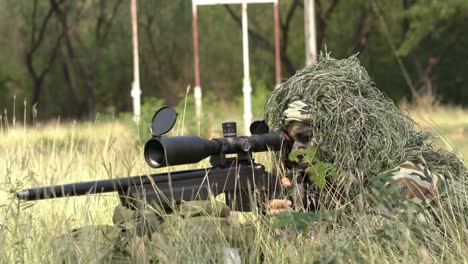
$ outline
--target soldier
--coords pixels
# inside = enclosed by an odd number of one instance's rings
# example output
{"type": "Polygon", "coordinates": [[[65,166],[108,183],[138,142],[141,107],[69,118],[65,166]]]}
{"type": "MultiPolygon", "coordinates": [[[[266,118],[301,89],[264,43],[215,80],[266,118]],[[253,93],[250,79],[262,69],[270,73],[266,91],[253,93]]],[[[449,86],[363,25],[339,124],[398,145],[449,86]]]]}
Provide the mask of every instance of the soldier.
{"type": "MultiPolygon", "coordinates": [[[[446,188],[446,182],[443,176],[437,173],[433,173],[429,170],[423,157],[422,156],[414,161],[406,161],[400,165],[392,169],[379,174],[376,178],[381,179],[385,177],[386,182],[384,184],[386,188],[395,188],[405,198],[413,202],[426,206],[446,188]]],[[[317,147],[314,142],[314,136],[311,127],[313,121],[309,106],[301,100],[297,100],[288,104],[288,108],[284,111],[283,115],[284,119],[283,124],[285,130],[293,142],[289,155],[290,157],[296,155],[295,162],[288,162],[290,168],[295,167],[305,173],[308,169],[313,167],[314,163],[304,157],[304,150],[310,152],[310,147],[315,155],[313,160],[320,161],[317,157],[324,154],[318,154],[317,147]]],[[[293,203],[289,200],[285,199],[274,199],[270,206],[270,213],[279,214],[289,212],[293,203]]],[[[301,208],[305,210],[319,207],[318,201],[315,199],[319,190],[313,188],[309,198],[311,205],[306,209],[303,204],[301,208]]],[[[282,180],[283,188],[290,189],[293,185],[290,178],[286,174],[282,180]]],[[[329,162],[333,163],[333,158],[328,158],[329,162]]]]}
{"type": "MultiPolygon", "coordinates": [[[[374,85],[366,71],[355,56],[341,60],[332,59],[328,54],[322,54],[317,63],[306,67],[275,89],[269,97],[265,107],[265,119],[273,129],[286,131],[293,143],[285,161],[286,167],[293,168],[300,174],[305,174],[313,184],[308,192],[307,205],[303,205],[302,210],[318,209],[324,206],[328,208],[337,208],[359,195],[366,189],[375,189],[377,181],[383,186],[380,191],[391,191],[394,198],[396,192],[403,200],[426,206],[446,189],[446,180],[464,173],[463,163],[454,155],[443,150],[435,150],[430,141],[432,134],[420,132],[412,119],[397,108],[393,102],[382,94],[374,85]],[[457,164],[453,168],[448,164],[457,164]]],[[[286,199],[275,199],[270,204],[270,212],[276,214],[290,211],[292,203],[286,199]]],[[[286,189],[291,188],[295,182],[290,175],[285,175],[282,182],[286,189]]],[[[385,201],[390,206],[396,206],[392,201],[385,201]]]]}

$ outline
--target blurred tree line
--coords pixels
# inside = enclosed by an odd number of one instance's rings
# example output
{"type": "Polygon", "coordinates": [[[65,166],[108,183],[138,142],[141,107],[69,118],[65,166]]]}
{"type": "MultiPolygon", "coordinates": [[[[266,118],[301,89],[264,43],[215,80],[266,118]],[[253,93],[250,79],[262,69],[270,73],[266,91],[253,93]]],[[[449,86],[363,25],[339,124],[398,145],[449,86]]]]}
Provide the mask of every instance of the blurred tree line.
{"type": "MultiPolygon", "coordinates": [[[[117,112],[131,111],[130,89],[133,77],[131,43],[130,3],[122,0],[22,0],[0,0],[0,109],[11,109],[26,102],[28,111],[37,108],[42,118],[61,116],[67,118],[87,118],[98,112],[117,112]]],[[[315,0],[317,35],[317,46],[332,53],[334,58],[343,58],[356,53],[380,89],[395,100],[430,97],[445,103],[468,105],[468,0],[315,0]]],[[[191,0],[138,0],[139,43],[142,98],[157,98],[173,105],[184,97],[188,85],[193,84],[193,69],[191,0]]],[[[215,93],[221,98],[240,97],[242,84],[242,47],[240,5],[199,7],[199,35],[201,78],[204,94],[215,93]]],[[[273,9],[271,4],[249,5],[249,38],[252,82],[254,87],[261,86],[271,90],[275,84],[273,29],[273,9]]],[[[280,0],[280,26],[282,77],[286,79],[304,66],[304,33],[303,0],[280,0]]]]}

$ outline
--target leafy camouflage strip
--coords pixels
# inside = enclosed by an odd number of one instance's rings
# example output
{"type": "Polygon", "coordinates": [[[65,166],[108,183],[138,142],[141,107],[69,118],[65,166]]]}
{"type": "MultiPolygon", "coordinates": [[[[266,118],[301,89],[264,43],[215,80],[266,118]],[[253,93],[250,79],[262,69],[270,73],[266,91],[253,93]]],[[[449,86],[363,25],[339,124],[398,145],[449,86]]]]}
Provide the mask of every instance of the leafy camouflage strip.
{"type": "Polygon", "coordinates": [[[294,121],[308,122],[308,123],[312,122],[313,118],[312,114],[311,113],[311,106],[307,104],[301,100],[297,100],[288,104],[288,108],[282,113],[282,123],[284,127],[288,126],[289,122],[294,121]]]}
{"type": "Polygon", "coordinates": [[[447,186],[444,178],[440,175],[436,173],[431,173],[424,162],[419,163],[407,161],[389,172],[390,181],[385,184],[385,187],[390,188],[397,188],[400,194],[409,200],[427,205],[445,190],[447,186]]]}

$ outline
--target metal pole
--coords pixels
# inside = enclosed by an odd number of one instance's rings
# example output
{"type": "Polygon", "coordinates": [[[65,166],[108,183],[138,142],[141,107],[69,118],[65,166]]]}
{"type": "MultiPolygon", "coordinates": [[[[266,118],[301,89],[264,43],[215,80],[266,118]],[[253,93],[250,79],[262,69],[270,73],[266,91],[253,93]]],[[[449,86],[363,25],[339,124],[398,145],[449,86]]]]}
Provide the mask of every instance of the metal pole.
{"type": "Polygon", "coordinates": [[[243,64],[244,68],[243,87],[242,92],[243,90],[244,104],[244,135],[250,135],[249,128],[252,119],[251,104],[251,95],[252,89],[250,80],[249,65],[249,60],[248,37],[248,31],[247,8],[247,3],[243,1],[242,6],[242,24],[243,46],[243,64]]]}
{"type": "Polygon", "coordinates": [[[140,120],[141,106],[141,98],[140,100],[141,92],[140,86],[139,65],[138,39],[137,22],[137,4],[136,0],[131,0],[131,11],[132,33],[133,57],[134,79],[132,84],[131,95],[133,102],[134,121],[138,124],[140,120]]]}
{"type": "Polygon", "coordinates": [[[275,59],[276,79],[276,84],[280,84],[281,82],[281,56],[280,52],[279,25],[279,9],[277,0],[274,4],[274,32],[275,52],[275,59]]]}
{"type": "Polygon", "coordinates": [[[194,94],[196,111],[196,115],[199,125],[201,121],[202,111],[202,92],[200,82],[199,58],[198,35],[198,27],[197,10],[197,6],[192,1],[192,23],[193,41],[194,63],[194,77],[195,81],[194,94]]]}
{"type": "Polygon", "coordinates": [[[306,61],[306,65],[309,65],[315,63],[317,59],[316,35],[315,26],[315,19],[314,0],[304,0],[304,12],[305,34],[305,45],[306,61]]]}
{"type": "Polygon", "coordinates": [[[251,96],[252,90],[250,78],[249,63],[248,36],[247,11],[247,3],[274,3],[275,43],[275,58],[276,80],[277,83],[281,83],[281,65],[279,35],[279,15],[278,0],[192,0],[192,23],[194,58],[194,70],[195,86],[194,93],[197,116],[200,125],[202,109],[202,92],[200,82],[200,77],[198,45],[197,5],[237,4],[242,4],[242,25],[243,47],[243,63],[244,69],[243,84],[244,108],[245,135],[249,134],[249,128],[252,119],[251,102],[251,96]]]}

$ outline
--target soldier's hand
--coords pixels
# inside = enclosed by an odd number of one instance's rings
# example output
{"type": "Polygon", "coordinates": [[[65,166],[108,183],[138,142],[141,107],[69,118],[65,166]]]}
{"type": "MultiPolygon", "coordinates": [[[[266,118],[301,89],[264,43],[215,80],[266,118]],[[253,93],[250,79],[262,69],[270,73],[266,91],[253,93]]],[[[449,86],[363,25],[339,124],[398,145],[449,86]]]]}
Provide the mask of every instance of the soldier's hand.
{"type": "Polygon", "coordinates": [[[284,176],[281,180],[282,187],[286,189],[290,189],[292,185],[292,184],[289,178],[285,177],[284,176]]]}
{"type": "Polygon", "coordinates": [[[292,206],[292,202],[290,200],[284,199],[272,199],[274,200],[270,200],[268,206],[268,212],[271,214],[281,214],[286,213],[290,210],[292,206]]]}
{"type": "MultiPolygon", "coordinates": [[[[290,210],[292,206],[292,202],[290,200],[284,199],[274,199],[269,201],[269,203],[267,207],[268,208],[268,212],[272,214],[281,214],[286,213],[290,210]]],[[[282,187],[286,189],[290,189],[292,185],[292,184],[289,178],[285,177],[284,176],[281,180],[282,187]]]]}

